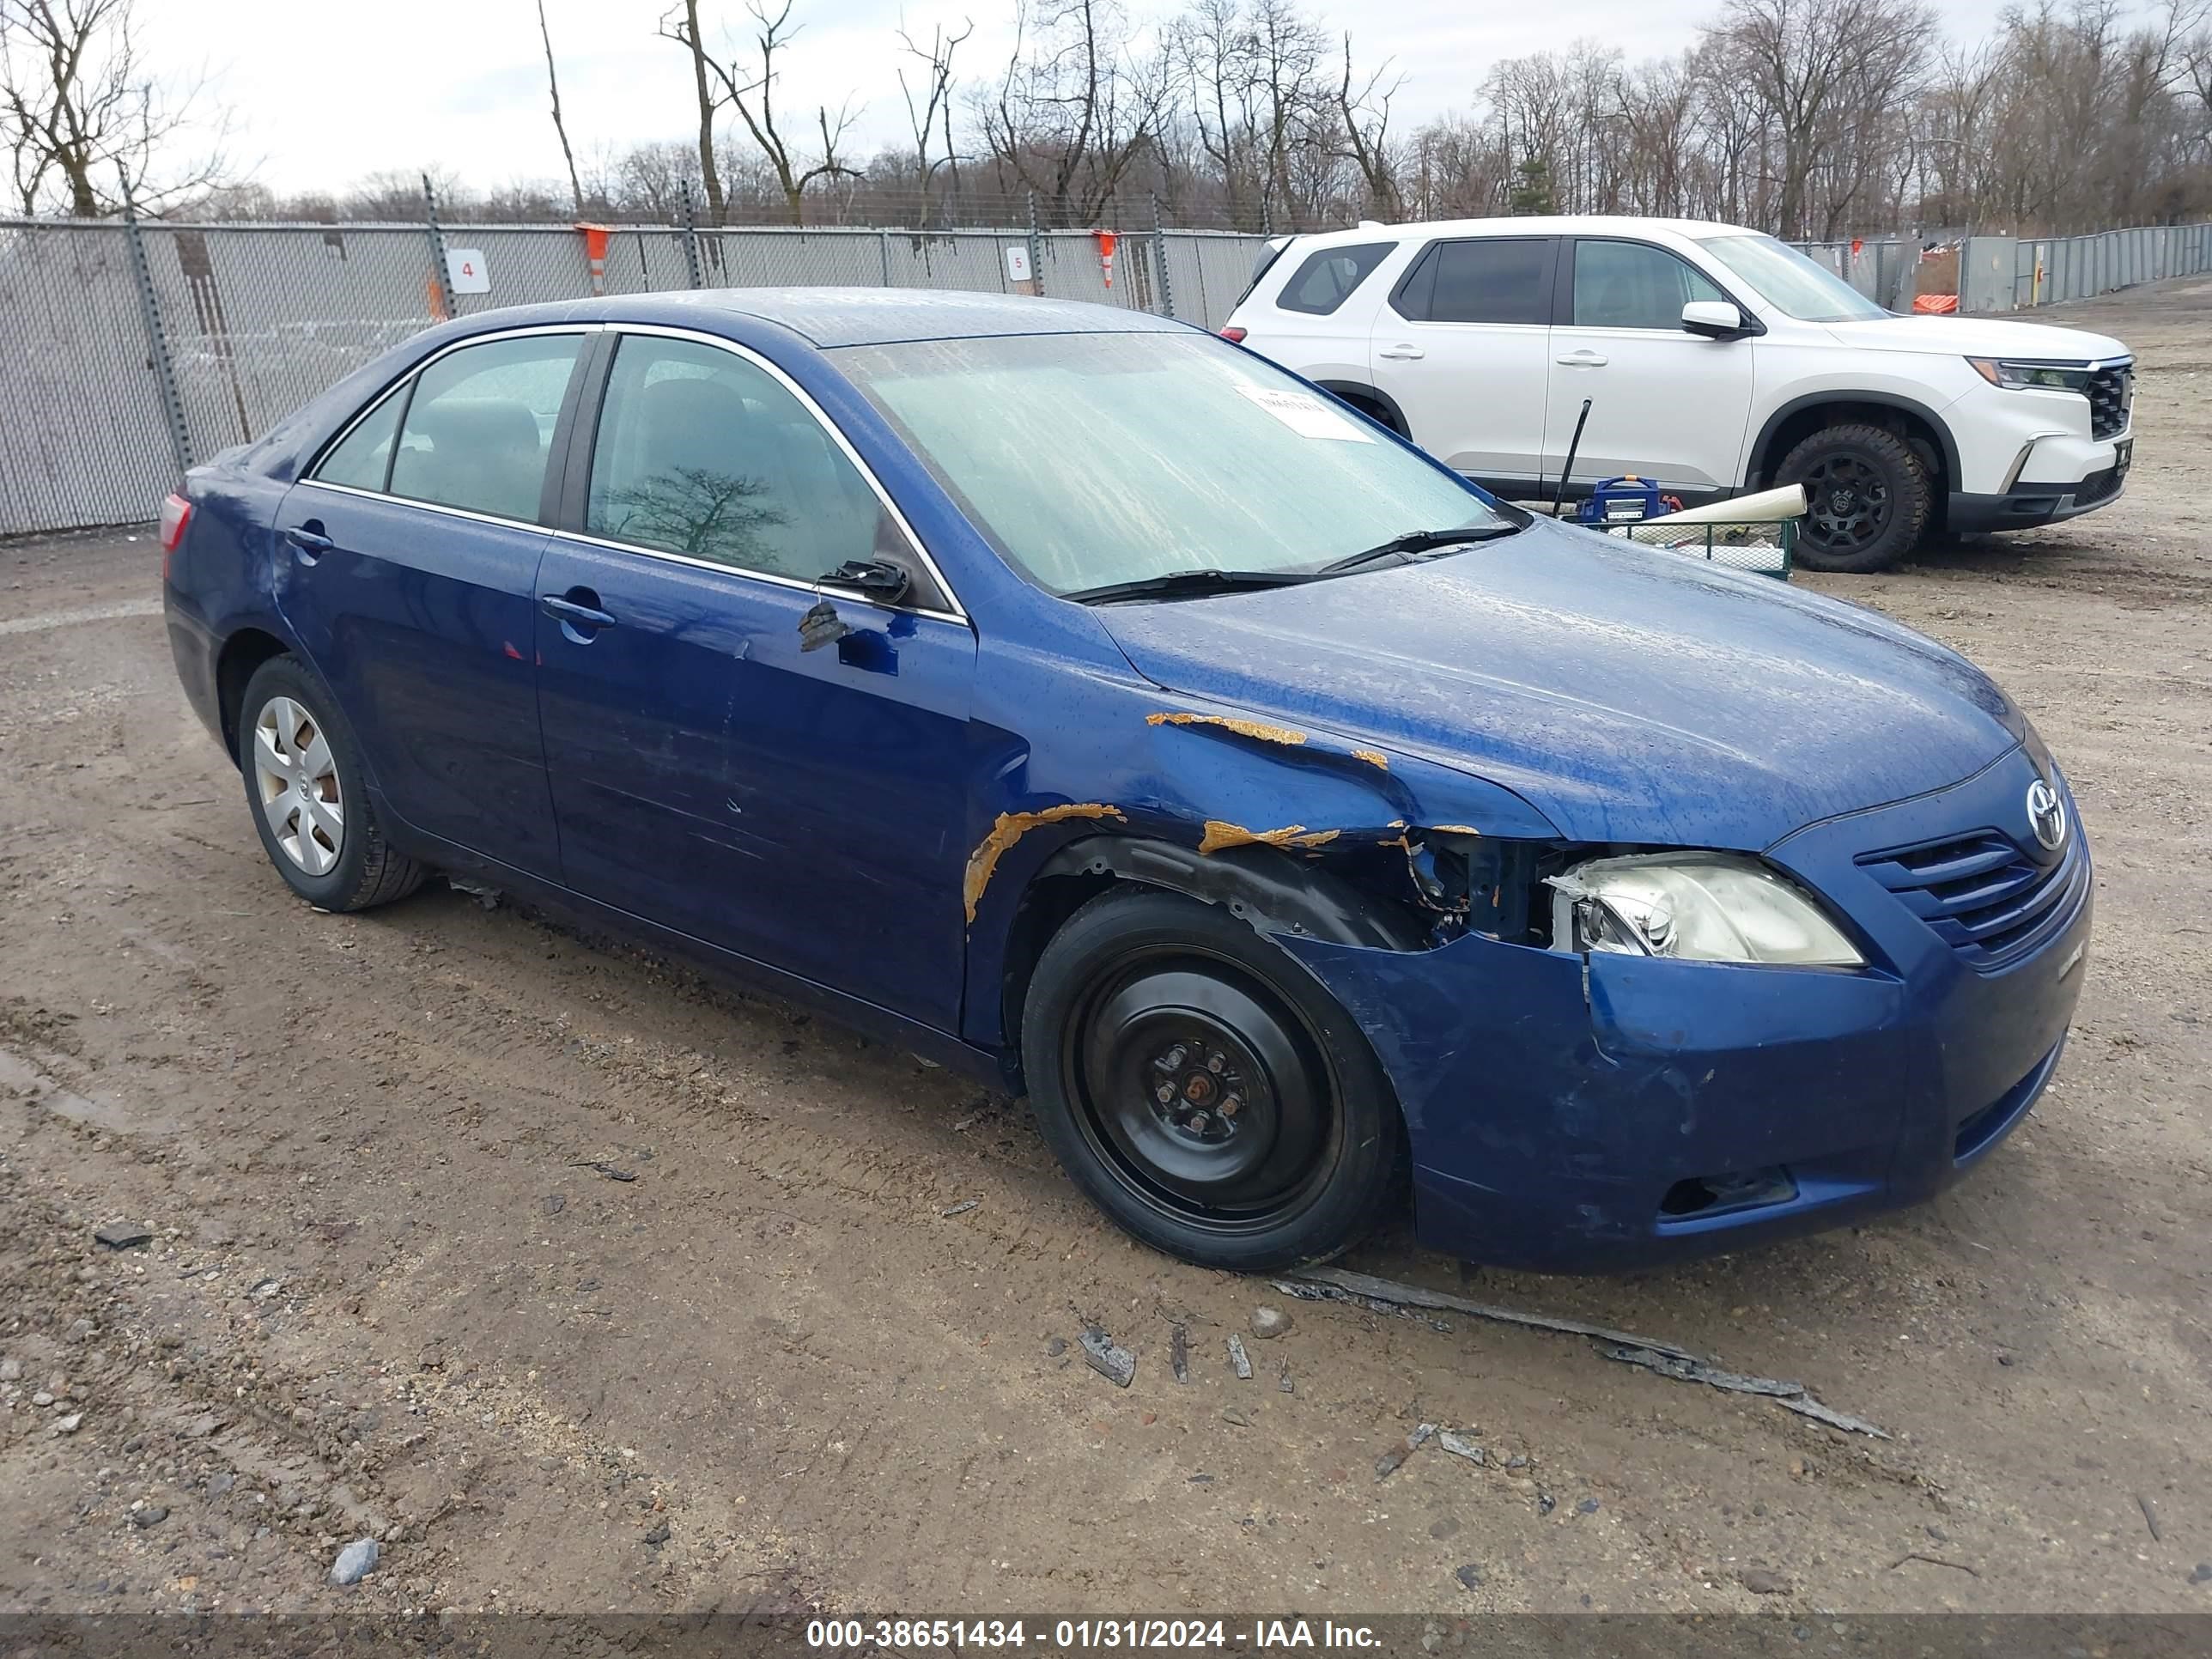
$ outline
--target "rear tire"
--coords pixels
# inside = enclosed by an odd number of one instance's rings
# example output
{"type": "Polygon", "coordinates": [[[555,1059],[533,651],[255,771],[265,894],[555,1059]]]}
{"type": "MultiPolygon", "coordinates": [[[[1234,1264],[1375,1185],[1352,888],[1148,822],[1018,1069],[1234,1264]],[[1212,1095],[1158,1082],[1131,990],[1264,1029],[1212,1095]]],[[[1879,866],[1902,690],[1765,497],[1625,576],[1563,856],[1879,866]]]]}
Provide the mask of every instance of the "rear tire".
{"type": "Polygon", "coordinates": [[[1853,423],[1823,428],[1795,446],[1776,474],[1778,484],[1802,483],[1806,487],[1809,510],[1800,526],[1795,562],[1815,571],[1864,574],[1888,568],[1917,549],[1930,525],[1934,505],[1931,474],[1905,439],[1881,427],[1853,423]]]}
{"type": "Polygon", "coordinates": [[[286,654],[264,662],[249,680],[241,702],[237,730],[238,760],[252,819],[271,863],[295,894],[319,908],[337,913],[364,909],[403,897],[422,884],[428,869],[390,846],[376,821],[355,734],[326,688],[295,659],[286,654]]]}
{"type": "Polygon", "coordinates": [[[1206,1267],[1249,1273],[1325,1261],[1358,1243],[1398,1192],[1403,1126],[1386,1076],[1351,1016],[1279,950],[1218,907],[1173,893],[1123,891],[1104,894],[1078,910],[1046,946],[1031,981],[1021,1024],[1024,1064],[1041,1131],[1070,1176],[1121,1226],[1154,1248],[1206,1267]]]}

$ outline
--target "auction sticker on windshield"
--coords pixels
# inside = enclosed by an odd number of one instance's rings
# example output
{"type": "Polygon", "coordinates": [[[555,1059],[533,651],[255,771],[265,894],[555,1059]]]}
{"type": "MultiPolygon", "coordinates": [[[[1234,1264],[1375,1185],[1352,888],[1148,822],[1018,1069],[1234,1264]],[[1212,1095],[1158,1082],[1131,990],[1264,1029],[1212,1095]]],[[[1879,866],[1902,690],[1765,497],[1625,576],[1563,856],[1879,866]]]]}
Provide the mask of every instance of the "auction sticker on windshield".
{"type": "Polygon", "coordinates": [[[1236,390],[1301,435],[1310,438],[1372,443],[1372,436],[1361,429],[1356,422],[1315,397],[1297,392],[1241,384],[1236,390]]]}

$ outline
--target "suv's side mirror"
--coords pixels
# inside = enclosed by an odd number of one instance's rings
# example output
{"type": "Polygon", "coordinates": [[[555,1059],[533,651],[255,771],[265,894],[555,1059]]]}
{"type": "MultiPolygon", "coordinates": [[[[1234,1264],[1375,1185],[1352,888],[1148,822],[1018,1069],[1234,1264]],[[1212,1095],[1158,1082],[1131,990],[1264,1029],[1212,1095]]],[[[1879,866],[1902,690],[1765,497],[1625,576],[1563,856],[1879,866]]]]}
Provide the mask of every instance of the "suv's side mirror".
{"type": "Polygon", "coordinates": [[[1695,301],[1685,303],[1680,316],[1681,328],[1689,332],[1719,340],[1733,339],[1753,331],[1753,326],[1736,305],[1726,301],[1695,301]]]}

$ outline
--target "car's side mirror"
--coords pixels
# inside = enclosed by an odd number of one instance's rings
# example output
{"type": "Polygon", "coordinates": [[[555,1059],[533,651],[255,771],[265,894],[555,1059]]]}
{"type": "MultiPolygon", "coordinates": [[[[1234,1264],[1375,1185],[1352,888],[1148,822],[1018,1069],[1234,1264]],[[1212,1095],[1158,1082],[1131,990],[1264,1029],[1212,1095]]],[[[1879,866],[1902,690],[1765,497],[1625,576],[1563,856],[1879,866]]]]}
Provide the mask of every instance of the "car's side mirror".
{"type": "Polygon", "coordinates": [[[1755,331],[1753,325],[1735,303],[1723,301],[1695,301],[1685,303],[1680,314],[1681,327],[1686,331],[1717,340],[1735,339],[1755,331]]]}

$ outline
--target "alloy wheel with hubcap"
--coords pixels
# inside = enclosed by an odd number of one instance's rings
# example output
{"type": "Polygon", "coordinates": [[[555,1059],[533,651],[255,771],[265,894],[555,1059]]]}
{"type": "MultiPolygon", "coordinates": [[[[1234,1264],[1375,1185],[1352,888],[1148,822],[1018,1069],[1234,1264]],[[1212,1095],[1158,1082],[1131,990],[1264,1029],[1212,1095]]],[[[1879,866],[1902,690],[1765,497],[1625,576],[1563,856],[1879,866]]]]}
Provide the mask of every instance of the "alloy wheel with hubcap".
{"type": "Polygon", "coordinates": [[[329,740],[309,709],[289,697],[278,696],[264,703],[255,723],[252,754],[261,808],[280,849],[308,875],[324,876],[334,866],[344,851],[344,796],[329,740]]]}

